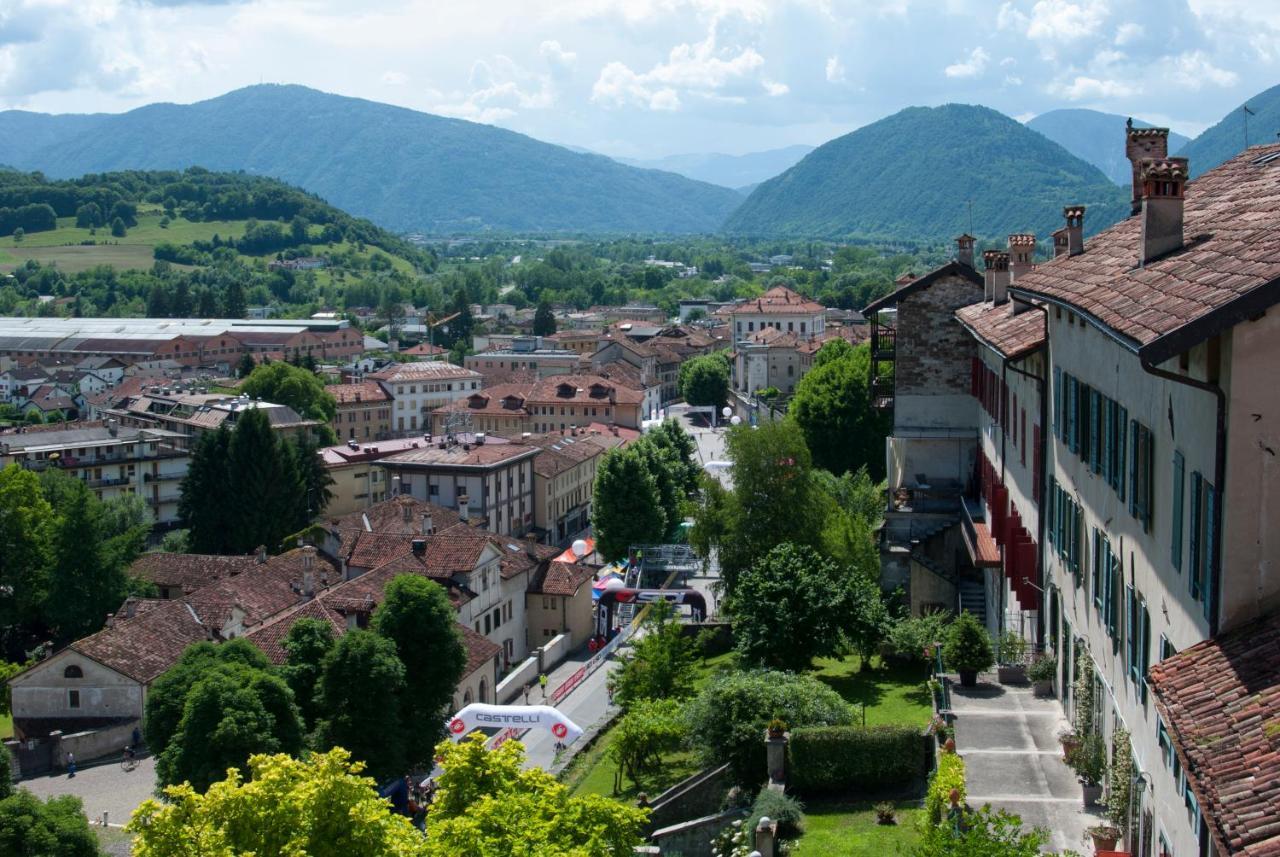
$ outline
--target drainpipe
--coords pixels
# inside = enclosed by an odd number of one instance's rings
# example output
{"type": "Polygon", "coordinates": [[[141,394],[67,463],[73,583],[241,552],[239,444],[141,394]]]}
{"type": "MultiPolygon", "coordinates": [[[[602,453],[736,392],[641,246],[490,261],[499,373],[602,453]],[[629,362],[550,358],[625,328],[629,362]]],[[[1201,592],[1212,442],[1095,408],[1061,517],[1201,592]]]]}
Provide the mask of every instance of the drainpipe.
{"type": "Polygon", "coordinates": [[[1214,554],[1209,558],[1210,576],[1208,584],[1212,591],[1211,595],[1213,607],[1209,620],[1209,637],[1217,636],[1219,626],[1221,582],[1222,527],[1223,513],[1222,492],[1224,484],[1226,461],[1226,393],[1218,385],[1170,372],[1153,365],[1139,352],[1138,356],[1143,370],[1156,377],[1214,394],[1217,402],[1216,425],[1215,472],[1214,486],[1219,495],[1214,505],[1213,519],[1210,523],[1214,536],[1214,554]]]}
{"type": "MultiPolygon", "coordinates": [[[[1045,472],[1047,468],[1048,404],[1045,392],[1046,379],[1020,368],[1007,358],[1005,368],[1032,380],[1036,385],[1040,406],[1040,441],[1039,448],[1040,468],[1039,479],[1041,497],[1037,501],[1037,560],[1039,571],[1038,585],[1042,596],[1042,608],[1037,613],[1037,635],[1042,644],[1046,638],[1045,629],[1045,615],[1048,607],[1047,603],[1048,589],[1045,585],[1045,520],[1041,510],[1044,506],[1043,499],[1046,488],[1045,472]]],[[[1047,345],[1044,344],[1016,359],[1022,361],[1035,354],[1043,354],[1048,360],[1047,345]]],[[[1046,313],[1046,332],[1047,330],[1047,310],[1043,307],[1033,307],[1046,313]]],[[[1035,458],[1033,450],[1033,467],[1035,458]]]]}

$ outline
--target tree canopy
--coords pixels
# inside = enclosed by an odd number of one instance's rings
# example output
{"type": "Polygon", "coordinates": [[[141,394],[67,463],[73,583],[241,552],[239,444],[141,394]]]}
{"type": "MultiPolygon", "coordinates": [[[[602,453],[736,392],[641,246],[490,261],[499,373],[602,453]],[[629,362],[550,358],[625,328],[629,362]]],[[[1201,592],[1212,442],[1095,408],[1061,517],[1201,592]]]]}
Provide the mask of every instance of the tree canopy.
{"type": "Polygon", "coordinates": [[[293,693],[305,726],[308,731],[315,727],[320,711],[315,699],[325,657],[335,644],[332,627],[322,619],[304,618],[295,622],[288,631],[282,645],[286,653],[286,662],[281,672],[293,693]]]}
{"type": "Polygon", "coordinates": [[[538,303],[534,316],[532,332],[536,336],[548,336],[555,333],[557,329],[557,323],[551,305],[545,299],[538,303]]]}
{"type": "Polygon", "coordinates": [[[371,631],[356,629],[345,634],[325,657],[316,698],[321,715],[313,741],[317,750],[344,747],[380,781],[404,772],[407,760],[408,745],[400,700],[406,689],[405,668],[397,655],[395,643],[371,631]]]}
{"type": "Polygon", "coordinates": [[[887,412],[872,408],[869,392],[870,355],[868,343],[853,348],[842,340],[833,340],[823,345],[816,355],[814,365],[799,383],[789,411],[801,429],[816,465],[838,474],[864,467],[875,480],[883,479],[885,471],[885,440],[891,429],[891,419],[887,412]]]}
{"type": "Polygon", "coordinates": [[[81,799],[71,796],[60,796],[42,800],[25,789],[19,789],[0,800],[0,853],[17,857],[100,857],[97,836],[90,830],[81,799]]]}
{"type": "Polygon", "coordinates": [[[647,468],[640,455],[629,447],[613,448],[605,453],[598,468],[593,489],[592,522],[597,548],[607,560],[625,556],[630,545],[660,542],[669,528],[657,479],[647,468]]]}
{"type": "Polygon", "coordinates": [[[319,421],[327,424],[332,422],[336,411],[336,399],[325,390],[323,382],[312,372],[304,368],[282,361],[275,362],[255,366],[241,385],[240,390],[245,395],[264,401],[288,406],[305,418],[319,421]]]}
{"type": "Polygon", "coordinates": [[[724,405],[728,397],[730,382],[730,368],[728,358],[725,352],[718,352],[713,354],[698,356],[685,361],[680,365],[679,376],[679,388],[682,396],[688,404],[696,406],[713,406],[718,408],[724,405]]]}

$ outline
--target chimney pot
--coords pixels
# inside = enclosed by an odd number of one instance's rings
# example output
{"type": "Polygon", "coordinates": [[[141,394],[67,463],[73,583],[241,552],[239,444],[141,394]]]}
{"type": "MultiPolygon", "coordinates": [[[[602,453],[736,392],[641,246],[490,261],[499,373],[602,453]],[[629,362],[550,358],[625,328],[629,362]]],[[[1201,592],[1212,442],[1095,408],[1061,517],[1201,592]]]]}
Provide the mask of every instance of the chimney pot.
{"type": "Polygon", "coordinates": [[[1009,269],[1009,252],[997,250],[987,250],[983,255],[985,269],[984,276],[984,300],[996,304],[1006,302],[1010,274],[1009,269]]]}
{"type": "Polygon", "coordinates": [[[458,512],[459,516],[462,521],[469,521],[469,496],[465,494],[458,495],[458,512]]]}
{"type": "Polygon", "coordinates": [[[1126,124],[1126,156],[1132,166],[1132,194],[1131,215],[1140,213],[1142,206],[1142,193],[1141,164],[1144,159],[1164,159],[1168,157],[1168,140],[1169,128],[1135,128],[1131,117],[1126,124]]]}
{"type": "Polygon", "coordinates": [[[957,250],[957,261],[969,267],[974,268],[974,250],[975,238],[966,233],[956,238],[957,250]]]}
{"type": "Polygon", "coordinates": [[[259,564],[264,564],[267,562],[268,554],[267,549],[265,545],[260,545],[257,549],[257,560],[259,564]]]}
{"type": "MultiPolygon", "coordinates": [[[[1036,235],[1027,233],[1010,234],[1008,239],[1009,255],[1009,276],[1005,282],[1006,289],[1004,297],[1007,297],[1007,285],[1011,282],[1016,282],[1033,268],[1036,245],[1036,235]]],[[[1003,302],[1003,298],[997,296],[997,303],[1003,302]]]]}
{"type": "Polygon", "coordinates": [[[1189,173],[1188,158],[1146,158],[1141,161],[1139,175],[1142,186],[1142,223],[1140,264],[1144,265],[1183,246],[1184,189],[1189,173]]]}
{"type": "Polygon", "coordinates": [[[413,556],[421,557],[425,555],[427,543],[425,539],[413,539],[411,543],[412,549],[413,556]]]}
{"type": "Polygon", "coordinates": [[[421,531],[422,535],[427,536],[434,534],[433,518],[431,512],[424,512],[422,515],[422,522],[421,531]]]}

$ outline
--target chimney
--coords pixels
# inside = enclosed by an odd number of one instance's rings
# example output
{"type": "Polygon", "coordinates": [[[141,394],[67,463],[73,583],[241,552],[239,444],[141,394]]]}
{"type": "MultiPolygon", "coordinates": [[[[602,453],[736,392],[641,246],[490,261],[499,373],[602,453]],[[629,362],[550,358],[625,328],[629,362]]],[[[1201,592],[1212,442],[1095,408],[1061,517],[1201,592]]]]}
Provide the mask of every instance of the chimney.
{"type": "Polygon", "coordinates": [[[1142,226],[1139,264],[1143,265],[1182,247],[1184,242],[1183,234],[1184,190],[1188,175],[1188,158],[1148,158],[1141,162],[1140,178],[1142,183],[1142,226]]]}
{"type": "Polygon", "coordinates": [[[1010,261],[1010,275],[1007,282],[1016,282],[1033,268],[1036,245],[1036,238],[1034,234],[1022,233],[1009,235],[1008,241],[1010,261]]]}
{"type": "Polygon", "coordinates": [[[1141,164],[1144,159],[1166,159],[1168,155],[1168,140],[1169,128],[1135,128],[1131,117],[1126,124],[1126,156],[1132,166],[1132,197],[1131,214],[1139,214],[1142,208],[1142,179],[1140,174],[1141,164]]]}
{"type": "Polygon", "coordinates": [[[400,495],[401,491],[401,478],[399,474],[392,475],[391,494],[392,497],[396,497],[400,495]]]}
{"type": "Polygon", "coordinates": [[[1054,259],[1068,255],[1068,241],[1067,228],[1063,227],[1051,233],[1053,244],[1053,257],[1054,259]]]}
{"type": "Polygon", "coordinates": [[[268,557],[268,553],[265,545],[260,545],[257,549],[257,560],[258,564],[266,564],[268,557]]]}
{"type": "Polygon", "coordinates": [[[302,554],[302,567],[304,571],[310,571],[313,567],[316,547],[308,545],[301,548],[302,554]]]}
{"type": "MultiPolygon", "coordinates": [[[[411,521],[413,509],[411,503],[401,501],[400,504],[402,512],[402,517],[403,521],[407,522],[411,521]]],[[[398,485],[394,487],[398,488],[398,485]]]]}
{"type": "Polygon", "coordinates": [[[434,530],[432,514],[429,512],[423,512],[421,518],[422,522],[421,527],[421,534],[425,536],[434,535],[434,530]]]}
{"type": "Polygon", "coordinates": [[[966,233],[956,238],[957,250],[957,261],[971,268],[974,268],[974,250],[975,238],[966,233]]]}
{"type": "MultiPolygon", "coordinates": [[[[1083,224],[1086,207],[1082,205],[1072,205],[1064,208],[1063,212],[1066,223],[1065,231],[1066,241],[1066,251],[1069,256],[1078,256],[1084,252],[1083,229],[1083,224]]],[[[1055,256],[1057,255],[1055,245],[1055,256]]]]}
{"type": "Polygon", "coordinates": [[[107,428],[110,436],[115,437],[118,435],[118,421],[114,418],[109,418],[107,421],[107,428]]]}
{"type": "Polygon", "coordinates": [[[413,555],[417,557],[423,557],[426,551],[427,543],[425,539],[413,539],[411,543],[413,555]]]}
{"type": "Polygon", "coordinates": [[[985,269],[984,276],[984,300],[997,305],[1006,302],[1010,275],[1009,270],[1009,253],[1005,251],[987,250],[983,255],[985,269]]]}
{"type": "Polygon", "coordinates": [[[458,496],[458,512],[460,520],[464,521],[469,521],[469,495],[463,494],[458,496]]]}

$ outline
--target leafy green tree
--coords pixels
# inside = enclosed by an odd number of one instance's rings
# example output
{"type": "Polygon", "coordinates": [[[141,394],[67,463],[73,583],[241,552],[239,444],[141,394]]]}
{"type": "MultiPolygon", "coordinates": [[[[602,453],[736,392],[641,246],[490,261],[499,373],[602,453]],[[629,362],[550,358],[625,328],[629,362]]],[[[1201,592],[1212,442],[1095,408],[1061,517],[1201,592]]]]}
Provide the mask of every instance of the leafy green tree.
{"type": "Polygon", "coordinates": [[[406,727],[397,702],[405,691],[405,667],[399,659],[392,641],[369,631],[354,629],[345,634],[325,657],[316,699],[323,716],[316,729],[313,744],[319,751],[339,746],[348,749],[357,760],[364,762],[371,774],[381,781],[404,772],[407,764],[406,727]]]}
{"type": "Polygon", "coordinates": [[[126,236],[127,232],[125,224],[123,219],[119,217],[115,217],[111,222],[111,235],[118,238],[126,236]]]}
{"type": "Polygon", "coordinates": [[[25,237],[25,230],[21,227],[16,227],[13,232],[12,235],[15,245],[21,243],[25,237]]]}
{"type": "Polygon", "coordinates": [[[641,841],[640,828],[648,816],[648,810],[635,808],[599,795],[572,796],[566,786],[540,768],[523,769],[524,748],[518,741],[509,741],[493,752],[485,749],[483,736],[476,734],[456,744],[446,741],[437,746],[443,772],[438,779],[438,792],[427,819],[426,835],[432,857],[474,857],[478,855],[564,855],[568,857],[629,857],[641,841]]]}
{"type": "Polygon", "coordinates": [[[98,857],[103,853],[99,850],[97,836],[90,830],[81,799],[70,796],[53,797],[44,802],[26,789],[20,789],[0,801],[0,853],[17,857],[98,857]]]}
{"type": "Polygon", "coordinates": [[[301,716],[307,730],[314,729],[320,713],[315,697],[324,659],[335,644],[332,627],[328,623],[318,619],[304,618],[294,623],[290,628],[282,644],[286,654],[286,662],[282,670],[282,675],[292,691],[301,716]]]}
{"type": "Polygon", "coordinates": [[[638,454],[629,448],[614,448],[605,454],[599,466],[593,489],[592,521],[597,548],[606,559],[624,557],[630,545],[660,542],[668,527],[657,481],[638,454]]]}
{"type": "Polygon", "coordinates": [[[646,432],[645,439],[660,448],[670,451],[678,467],[678,477],[683,493],[687,495],[698,490],[703,471],[698,462],[697,445],[693,438],[684,430],[679,421],[673,418],[666,418],[662,423],[646,432]]]}
{"type": "Polygon", "coordinates": [[[687,733],[679,700],[669,698],[643,699],[629,708],[612,730],[612,740],[609,746],[609,755],[623,773],[639,785],[641,777],[651,773],[661,765],[663,756],[678,749],[687,733]]]}
{"type": "Polygon", "coordinates": [[[321,515],[334,496],[331,490],[334,481],[320,454],[316,445],[305,440],[295,439],[287,444],[294,457],[295,467],[300,477],[303,494],[298,505],[297,529],[303,529],[313,520],[321,515]]]}
{"type": "Polygon", "coordinates": [[[448,323],[449,330],[448,337],[452,343],[470,346],[474,323],[474,319],[470,309],[470,302],[466,290],[460,287],[456,290],[450,309],[450,314],[456,314],[455,318],[448,323]]]}
{"type": "Polygon", "coordinates": [[[294,455],[287,444],[271,427],[265,412],[255,408],[244,411],[238,419],[228,447],[227,472],[237,507],[236,531],[230,537],[231,552],[248,553],[260,545],[278,546],[289,533],[297,531],[296,523],[303,515],[296,510],[307,501],[294,455]]]}
{"type": "Polygon", "coordinates": [[[95,202],[90,202],[79,206],[76,211],[76,224],[77,228],[85,228],[99,226],[103,225],[103,216],[100,207],[95,202]]]}
{"type": "Polygon", "coordinates": [[[247,306],[243,290],[239,282],[234,280],[225,287],[222,304],[225,317],[235,319],[244,318],[247,313],[247,306]]]}
{"type": "MultiPolygon", "coordinates": [[[[7,749],[0,753],[0,802],[12,795],[14,790],[13,785],[11,755],[7,749]]],[[[0,663],[0,681],[7,681],[11,674],[4,669],[10,665],[0,663]]],[[[6,685],[5,693],[1,694],[7,698],[3,702],[3,714],[7,714],[9,710],[8,689],[6,685]]]]}
{"type": "Polygon", "coordinates": [[[674,619],[672,607],[663,601],[653,605],[644,623],[645,631],[632,647],[632,652],[621,659],[620,666],[611,677],[615,690],[614,697],[621,706],[628,708],[645,700],[686,698],[693,693],[696,670],[696,659],[693,641],[682,633],[682,624],[674,619]]]}
{"type": "Polygon", "coordinates": [[[230,768],[243,766],[254,754],[281,752],[296,756],[303,748],[303,724],[291,691],[283,679],[269,671],[242,665],[226,665],[199,678],[187,693],[177,730],[157,760],[157,779],[164,786],[188,781],[197,791],[204,791],[230,768]]]}
{"type": "Polygon", "coordinates": [[[537,336],[548,336],[555,333],[557,329],[557,323],[550,303],[543,299],[538,305],[534,315],[532,333],[537,336]]]}
{"type": "Polygon", "coordinates": [[[21,653],[23,646],[21,627],[29,627],[32,617],[38,616],[44,601],[48,579],[47,571],[51,553],[51,544],[56,525],[54,511],[42,493],[37,475],[13,463],[0,471],[0,631],[4,636],[4,646],[10,655],[21,653]]]}
{"type": "Polygon", "coordinates": [[[669,540],[683,519],[683,507],[685,503],[685,494],[682,479],[684,470],[672,449],[650,442],[645,435],[630,445],[630,450],[638,457],[642,465],[653,477],[658,490],[659,502],[664,520],[664,529],[658,542],[669,540]]]}
{"type": "Polygon", "coordinates": [[[728,606],[734,618],[734,635],[739,653],[748,664],[800,672],[808,668],[813,658],[837,654],[843,642],[856,636],[878,639],[887,621],[876,585],[805,547],[781,544],[740,574],[728,606]],[[868,618],[876,625],[873,629],[859,627],[868,618]],[[881,606],[876,609],[860,603],[865,600],[881,606]]]}
{"type": "Polygon", "coordinates": [[[234,496],[234,487],[228,471],[231,433],[224,423],[216,431],[203,433],[193,444],[187,476],[180,485],[179,515],[184,527],[188,528],[187,544],[192,553],[221,554],[232,552],[233,531],[239,511],[239,499],[234,496]]]}
{"type": "Polygon", "coordinates": [[[465,671],[467,655],[455,612],[444,587],[417,575],[407,574],[395,577],[387,587],[383,603],[375,610],[372,626],[376,633],[392,641],[405,672],[405,689],[400,698],[401,722],[408,728],[405,738],[406,753],[410,764],[428,763],[434,743],[443,735],[443,725],[448,715],[454,692],[465,671]]]}
{"type": "Polygon", "coordinates": [[[336,399],[326,391],[323,382],[312,372],[282,361],[266,365],[256,366],[241,385],[240,389],[243,394],[264,401],[288,406],[305,418],[317,420],[326,423],[332,422],[336,411],[336,399]]]}
{"type": "Polygon", "coordinates": [[[789,411],[802,430],[816,465],[838,474],[865,467],[874,480],[884,479],[885,470],[885,440],[891,429],[891,419],[887,412],[872,408],[869,391],[870,355],[868,343],[852,348],[842,340],[834,340],[823,345],[815,359],[815,366],[800,380],[789,411]],[[835,353],[827,356],[828,348],[835,353]]]}
{"type": "Polygon", "coordinates": [[[384,799],[378,797],[373,779],[360,775],[361,767],[342,749],[310,754],[303,760],[283,754],[250,756],[247,782],[236,767],[202,794],[186,784],[164,788],[164,802],[149,799],[136,810],[126,830],[134,836],[134,857],[189,857],[196,854],[224,857],[232,855],[307,855],[311,857],[430,857],[429,845],[408,819],[393,812],[384,799]]]}
{"type": "Polygon", "coordinates": [[[679,388],[682,396],[688,404],[696,406],[713,406],[718,408],[724,405],[728,398],[730,383],[730,369],[728,359],[723,352],[695,357],[681,364],[679,374],[679,388]]]}
{"type": "MultiPolygon", "coordinates": [[[[966,811],[958,831],[949,818],[939,824],[929,824],[924,826],[920,842],[912,852],[912,857],[1039,857],[1050,840],[1048,832],[1042,828],[1024,829],[1021,817],[1004,810],[993,810],[988,804],[978,809],[966,811]]],[[[1064,852],[1064,857],[1072,852],[1064,852]]]]}
{"type": "Polygon", "coordinates": [[[241,379],[246,378],[253,372],[257,365],[251,353],[246,351],[241,356],[237,364],[236,373],[236,377],[241,379]]]}

